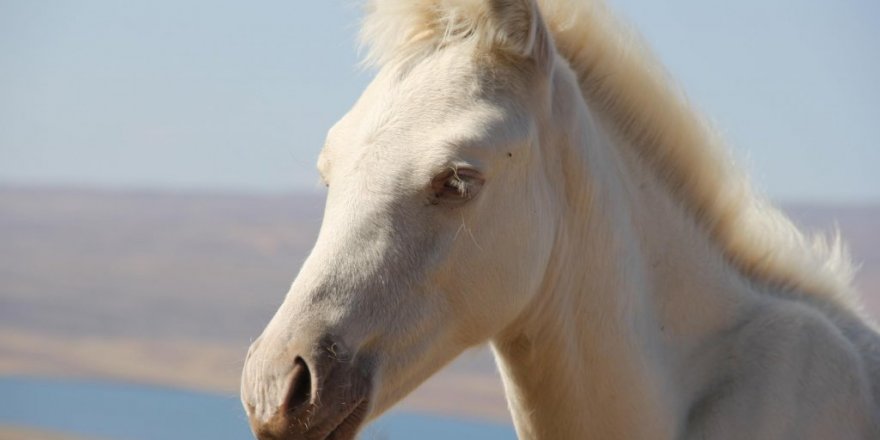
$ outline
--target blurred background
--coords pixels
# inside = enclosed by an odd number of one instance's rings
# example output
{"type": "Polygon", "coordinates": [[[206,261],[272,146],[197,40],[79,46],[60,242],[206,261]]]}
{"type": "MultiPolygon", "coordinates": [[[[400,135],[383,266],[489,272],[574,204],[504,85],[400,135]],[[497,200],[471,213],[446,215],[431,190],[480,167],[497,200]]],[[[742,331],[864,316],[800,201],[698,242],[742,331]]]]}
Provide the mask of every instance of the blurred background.
{"type": "MultiPolygon", "coordinates": [[[[353,103],[374,73],[359,69],[356,37],[361,11],[357,1],[296,2],[272,0],[257,3],[189,0],[40,2],[0,0],[0,397],[0,439],[245,439],[250,437],[237,397],[238,377],[246,348],[273,314],[314,240],[322,215],[324,193],[313,168],[326,131],[353,103]]],[[[694,102],[715,122],[759,187],[809,230],[839,226],[862,267],[856,281],[871,311],[880,315],[880,140],[877,105],[880,99],[880,2],[855,0],[746,0],[731,2],[610,0],[613,6],[641,31],[694,102]]],[[[514,438],[492,357],[484,347],[468,353],[422,387],[363,437],[367,439],[514,438]]]]}

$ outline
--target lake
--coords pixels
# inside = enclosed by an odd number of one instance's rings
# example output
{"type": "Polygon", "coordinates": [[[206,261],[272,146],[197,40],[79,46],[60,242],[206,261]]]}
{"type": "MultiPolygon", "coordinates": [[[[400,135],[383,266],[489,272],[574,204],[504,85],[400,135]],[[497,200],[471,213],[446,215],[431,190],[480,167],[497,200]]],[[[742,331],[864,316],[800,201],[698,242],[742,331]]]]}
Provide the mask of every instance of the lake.
{"type": "MultiPolygon", "coordinates": [[[[253,438],[237,396],[194,392],[158,387],[109,382],[20,377],[0,377],[0,424],[11,424],[109,440],[189,440],[193,439],[236,440],[253,438]]],[[[404,440],[415,439],[428,440],[465,439],[512,440],[516,438],[513,428],[507,425],[396,411],[384,416],[370,426],[360,438],[366,440],[404,440]]]]}

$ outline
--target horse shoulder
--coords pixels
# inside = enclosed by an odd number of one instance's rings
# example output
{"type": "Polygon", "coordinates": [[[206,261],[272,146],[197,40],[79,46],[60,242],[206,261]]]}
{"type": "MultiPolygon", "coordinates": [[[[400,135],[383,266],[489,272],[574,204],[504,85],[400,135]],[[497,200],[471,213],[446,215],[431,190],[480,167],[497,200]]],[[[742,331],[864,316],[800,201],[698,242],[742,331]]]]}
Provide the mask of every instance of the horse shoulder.
{"type": "Polygon", "coordinates": [[[688,419],[688,438],[733,438],[772,439],[780,438],[817,439],[857,439],[880,438],[877,407],[871,392],[871,372],[878,367],[868,365],[858,348],[829,317],[816,308],[796,300],[767,297],[761,307],[755,307],[723,341],[725,354],[716,365],[723,380],[717,383],[697,402],[688,419]]]}

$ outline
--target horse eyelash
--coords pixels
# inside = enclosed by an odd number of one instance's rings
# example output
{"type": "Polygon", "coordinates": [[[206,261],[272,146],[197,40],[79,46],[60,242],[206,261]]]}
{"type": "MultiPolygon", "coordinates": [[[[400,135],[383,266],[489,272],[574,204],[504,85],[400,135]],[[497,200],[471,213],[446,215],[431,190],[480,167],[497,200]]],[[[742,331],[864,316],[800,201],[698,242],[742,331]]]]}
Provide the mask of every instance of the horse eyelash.
{"type": "Polygon", "coordinates": [[[436,176],[432,182],[433,192],[429,204],[434,205],[438,204],[443,200],[456,199],[460,201],[467,201],[474,197],[482,181],[477,172],[469,169],[461,169],[451,166],[444,172],[436,176]]]}
{"type": "Polygon", "coordinates": [[[458,175],[457,169],[452,169],[452,175],[446,182],[447,185],[454,189],[458,192],[460,196],[467,198],[469,197],[470,187],[468,183],[458,175]]]}

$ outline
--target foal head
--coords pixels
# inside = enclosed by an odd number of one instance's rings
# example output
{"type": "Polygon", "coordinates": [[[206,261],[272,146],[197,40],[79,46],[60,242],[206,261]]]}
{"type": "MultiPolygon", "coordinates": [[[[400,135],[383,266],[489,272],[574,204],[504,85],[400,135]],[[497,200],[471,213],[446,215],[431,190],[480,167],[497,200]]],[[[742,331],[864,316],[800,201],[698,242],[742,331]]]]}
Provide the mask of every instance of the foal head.
{"type": "Polygon", "coordinates": [[[401,1],[376,3],[372,25],[379,45],[397,46],[354,107],[330,131],[317,165],[329,189],[324,219],[318,240],[277,313],[250,349],[242,377],[242,398],[255,432],[261,438],[350,439],[363,422],[380,414],[465,349],[498,334],[523,313],[540,288],[556,236],[559,196],[555,187],[560,159],[546,146],[558,141],[552,132],[555,49],[532,0],[460,1],[401,1]]]}

